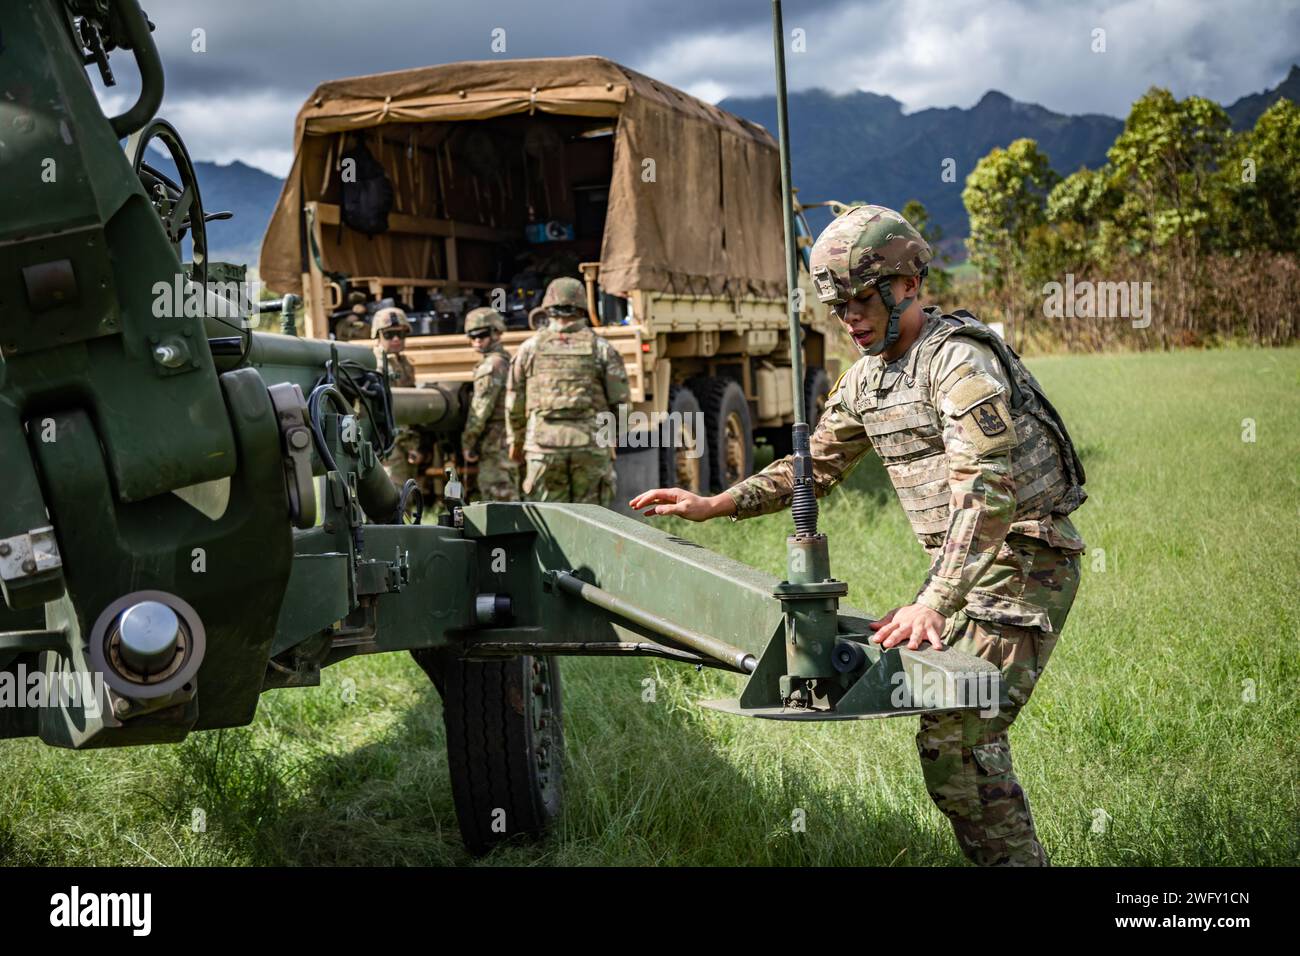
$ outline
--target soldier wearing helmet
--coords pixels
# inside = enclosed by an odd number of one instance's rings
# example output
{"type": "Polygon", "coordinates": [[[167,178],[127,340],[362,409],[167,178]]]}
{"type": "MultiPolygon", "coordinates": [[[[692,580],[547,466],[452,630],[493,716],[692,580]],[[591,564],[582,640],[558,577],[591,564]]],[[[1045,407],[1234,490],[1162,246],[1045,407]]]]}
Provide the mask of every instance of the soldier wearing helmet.
{"type": "Polygon", "coordinates": [[[353,290],[348,297],[348,309],[333,314],[333,331],[335,339],[341,341],[364,338],[371,332],[372,324],[366,317],[365,293],[353,290]]]}
{"type": "MultiPolygon", "coordinates": [[[[933,801],[950,820],[963,853],[980,865],[1046,865],[1027,800],[1013,770],[1007,730],[1031,694],[1060,636],[1076,592],[1084,543],[1068,517],[1084,500],[1084,473],[1063,422],[1021,360],[996,334],[963,309],[947,314],[917,301],[932,251],[903,216],[882,206],[859,206],[846,211],[821,234],[811,252],[811,276],[818,298],[829,305],[862,354],[835,386],[810,441],[817,496],[827,494],[870,449],[881,458],[914,531],[932,562],[912,602],[891,611],[871,626],[880,647],[948,645],[988,660],[999,668],[1003,694],[1012,703],[989,718],[987,709],[922,715],[916,741],[926,784],[933,801]]],[[[793,493],[793,459],[785,458],[711,499],[677,489],[655,489],[630,502],[650,514],[676,514],[696,521],[726,514],[737,520],[788,507],[793,493]]]]}
{"type": "MultiPolygon", "coordinates": [[[[377,349],[381,369],[386,355],[389,381],[392,387],[415,387],[416,373],[413,365],[404,353],[406,336],[412,331],[404,310],[396,307],[386,307],[376,311],[371,324],[371,336],[379,342],[377,349]]],[[[409,478],[419,478],[422,455],[419,449],[420,439],[419,433],[407,427],[398,431],[392,451],[383,463],[391,479],[400,486],[409,478]]]]}
{"type": "Polygon", "coordinates": [[[481,500],[517,501],[519,497],[518,465],[510,459],[505,430],[505,402],[511,357],[500,342],[506,327],[502,316],[493,308],[481,307],[472,310],[466,316],[465,333],[481,359],[474,372],[473,393],[467,418],[462,434],[462,447],[466,463],[477,465],[477,487],[481,500]]]}
{"type": "Polygon", "coordinates": [[[396,307],[388,307],[377,310],[373,318],[371,328],[371,337],[379,341],[381,354],[387,352],[390,382],[394,385],[401,387],[414,387],[416,381],[414,368],[404,353],[405,339],[412,329],[403,310],[396,307]]]}
{"type": "Polygon", "coordinates": [[[608,429],[601,429],[601,417],[629,399],[630,391],[623,361],[611,344],[588,327],[585,287],[577,278],[561,277],[549,283],[542,304],[547,316],[547,325],[521,345],[511,365],[507,391],[507,436],[512,460],[526,465],[522,488],[526,501],[590,502],[609,506],[615,493],[614,450],[604,439],[608,429]]]}

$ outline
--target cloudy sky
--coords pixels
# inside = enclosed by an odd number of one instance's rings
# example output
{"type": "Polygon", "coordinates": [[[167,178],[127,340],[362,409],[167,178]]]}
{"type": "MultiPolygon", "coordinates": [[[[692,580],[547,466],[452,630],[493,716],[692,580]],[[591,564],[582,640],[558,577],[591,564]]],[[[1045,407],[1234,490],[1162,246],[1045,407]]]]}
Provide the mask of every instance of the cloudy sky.
{"type": "MultiPolygon", "coordinates": [[[[196,158],[227,162],[237,159],[283,176],[291,159],[293,117],[314,86],[327,79],[470,59],[602,54],[714,102],[728,95],[765,95],[773,90],[770,4],[764,0],[206,0],[143,0],[163,58],[168,87],[161,114],[177,124],[196,158]],[[493,30],[504,29],[505,53],[492,52],[493,30]],[[195,51],[197,29],[206,50],[195,51]]],[[[1154,84],[1224,102],[1274,86],[1300,58],[1300,2],[1288,0],[1121,0],[1115,3],[1092,0],[785,0],[786,31],[802,29],[806,50],[787,55],[791,89],[866,90],[893,96],[909,111],[932,106],[971,106],[990,88],[1060,112],[1125,115],[1131,102],[1154,84]],[[1104,30],[1105,52],[1094,52],[1096,30],[1104,30]]],[[[135,70],[120,53],[113,58],[120,85],[105,95],[110,106],[133,94],[135,70]]]]}

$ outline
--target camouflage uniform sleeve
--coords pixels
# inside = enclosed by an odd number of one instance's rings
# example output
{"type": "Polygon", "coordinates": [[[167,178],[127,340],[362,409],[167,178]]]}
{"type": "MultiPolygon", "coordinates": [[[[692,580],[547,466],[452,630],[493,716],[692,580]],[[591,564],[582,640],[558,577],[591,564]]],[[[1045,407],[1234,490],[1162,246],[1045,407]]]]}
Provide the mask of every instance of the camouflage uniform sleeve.
{"type": "MultiPolygon", "coordinates": [[[[852,384],[857,377],[848,375],[843,388],[838,388],[829,396],[825,410],[810,438],[810,452],[813,464],[815,494],[819,498],[827,494],[846,477],[860,458],[872,447],[860,420],[853,413],[848,396],[857,393],[852,384]]],[[[772,463],[760,472],[726,490],[736,504],[735,520],[774,512],[790,506],[793,490],[793,456],[788,456],[772,463]]]]}
{"type": "Polygon", "coordinates": [[[506,403],[506,431],[508,448],[523,444],[526,431],[526,410],[527,404],[526,387],[526,364],[532,351],[531,344],[533,340],[529,339],[522,344],[511,362],[507,378],[506,403]]]}
{"type": "Polygon", "coordinates": [[[602,350],[603,384],[608,404],[612,411],[619,405],[630,402],[630,387],[625,366],[621,356],[613,345],[603,338],[597,337],[604,346],[602,350]]]}
{"type": "Polygon", "coordinates": [[[993,562],[1009,530],[1015,509],[1016,493],[1011,471],[1011,452],[1017,440],[1008,405],[1009,385],[1005,371],[988,346],[956,337],[936,355],[931,372],[932,392],[942,425],[950,493],[950,514],[945,539],[914,602],[949,616],[963,608],[967,594],[993,562]]]}
{"type": "Polygon", "coordinates": [[[475,451],[502,391],[506,388],[509,368],[494,354],[481,363],[475,370],[471,403],[462,435],[462,448],[468,451],[475,451]]]}

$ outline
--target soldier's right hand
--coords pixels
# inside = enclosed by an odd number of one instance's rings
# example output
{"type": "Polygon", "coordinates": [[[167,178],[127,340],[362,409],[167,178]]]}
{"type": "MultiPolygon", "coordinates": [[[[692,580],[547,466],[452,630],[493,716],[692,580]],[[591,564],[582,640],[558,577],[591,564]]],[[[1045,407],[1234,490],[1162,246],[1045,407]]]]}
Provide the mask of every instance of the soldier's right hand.
{"type": "Polygon", "coordinates": [[[639,511],[645,507],[644,516],[674,515],[693,521],[704,521],[715,517],[733,514],[735,510],[735,501],[726,492],[712,497],[704,497],[680,488],[660,488],[642,493],[629,502],[629,507],[639,511]]]}

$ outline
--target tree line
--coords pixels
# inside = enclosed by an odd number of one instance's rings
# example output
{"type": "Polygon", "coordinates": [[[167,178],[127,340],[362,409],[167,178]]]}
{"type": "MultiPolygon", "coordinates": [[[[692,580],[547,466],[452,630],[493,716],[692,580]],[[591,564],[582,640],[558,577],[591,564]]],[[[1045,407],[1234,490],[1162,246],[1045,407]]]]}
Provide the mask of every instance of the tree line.
{"type": "Polygon", "coordinates": [[[1234,133],[1224,108],[1196,95],[1179,101],[1166,89],[1153,88],[1135,103],[1103,166],[1060,177],[1034,139],[1021,139],[985,155],[968,176],[962,195],[970,223],[967,251],[979,277],[959,296],[987,321],[1003,320],[1006,337],[1019,349],[1161,348],[1239,343],[1274,345],[1295,341],[1298,331],[1295,303],[1300,299],[1300,106],[1280,98],[1249,129],[1234,133]]]}

